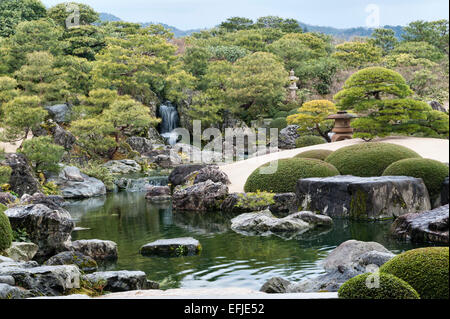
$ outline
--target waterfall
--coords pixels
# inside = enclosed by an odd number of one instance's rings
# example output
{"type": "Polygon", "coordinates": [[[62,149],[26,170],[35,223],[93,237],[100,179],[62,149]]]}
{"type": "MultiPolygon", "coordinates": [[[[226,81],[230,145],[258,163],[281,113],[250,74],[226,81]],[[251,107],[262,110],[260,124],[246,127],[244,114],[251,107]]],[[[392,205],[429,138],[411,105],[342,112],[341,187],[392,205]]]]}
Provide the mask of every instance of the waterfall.
{"type": "Polygon", "coordinates": [[[160,127],[161,127],[161,136],[167,139],[170,145],[176,144],[178,135],[172,132],[178,127],[179,117],[177,109],[170,102],[166,102],[160,106],[159,111],[159,115],[162,120],[160,127]]]}

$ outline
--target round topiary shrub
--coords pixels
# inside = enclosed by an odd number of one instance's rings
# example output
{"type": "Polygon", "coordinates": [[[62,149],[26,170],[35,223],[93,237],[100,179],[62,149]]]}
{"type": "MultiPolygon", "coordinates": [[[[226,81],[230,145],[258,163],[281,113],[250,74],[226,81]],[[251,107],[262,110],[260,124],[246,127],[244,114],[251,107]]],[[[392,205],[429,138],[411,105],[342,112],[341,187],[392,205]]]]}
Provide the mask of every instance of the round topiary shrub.
{"type": "Polygon", "coordinates": [[[355,277],[349,280],[341,286],[338,292],[339,298],[344,299],[420,299],[419,295],[409,284],[395,276],[384,273],[377,273],[375,274],[367,273],[355,277]],[[378,276],[379,280],[379,287],[369,288],[372,285],[367,285],[367,281],[371,284],[376,284],[369,276],[378,276]]]}
{"type": "Polygon", "coordinates": [[[288,112],[286,111],[280,111],[278,112],[274,115],[275,120],[276,119],[279,118],[286,118],[288,116],[288,112]]]}
{"type": "Polygon", "coordinates": [[[296,147],[299,148],[316,145],[328,143],[322,137],[310,135],[305,135],[307,136],[302,136],[296,139],[296,147]]]}
{"type": "Polygon", "coordinates": [[[413,287],[419,294],[422,299],[449,299],[449,247],[430,247],[411,250],[401,254],[395,257],[389,261],[380,268],[380,272],[393,275],[405,281],[413,287]]]}
{"type": "Polygon", "coordinates": [[[4,251],[11,246],[12,240],[13,240],[13,236],[11,226],[8,217],[3,213],[6,209],[5,205],[0,204],[0,252],[4,251]]]}
{"type": "Polygon", "coordinates": [[[333,165],[339,170],[342,175],[350,175],[364,177],[381,176],[388,166],[400,160],[410,158],[420,158],[420,155],[413,151],[405,147],[393,144],[385,143],[363,143],[344,147],[336,151],[328,157],[327,157],[325,161],[333,165]]]}
{"type": "Polygon", "coordinates": [[[288,116],[292,115],[297,114],[299,113],[299,109],[297,108],[293,108],[295,109],[290,110],[287,115],[288,116]]]}
{"type": "Polygon", "coordinates": [[[313,150],[309,151],[303,152],[295,156],[295,158],[309,158],[318,159],[324,161],[327,157],[333,153],[333,151],[329,150],[313,150]]]}
{"type": "Polygon", "coordinates": [[[248,178],[244,187],[246,193],[262,191],[276,193],[283,193],[294,192],[296,183],[300,178],[319,177],[327,177],[339,175],[338,170],[333,166],[317,159],[296,158],[284,159],[269,163],[266,164],[255,170],[248,178]],[[261,168],[269,167],[269,165],[275,165],[276,171],[271,174],[264,174],[264,171],[260,171],[261,168]]]}
{"type": "Polygon", "coordinates": [[[276,128],[280,131],[288,126],[288,124],[286,118],[275,118],[270,124],[270,128],[276,128]]]}
{"type": "Polygon", "coordinates": [[[411,158],[398,161],[392,164],[384,171],[383,176],[409,176],[418,178],[422,178],[432,199],[435,199],[441,192],[444,181],[449,175],[449,167],[441,162],[435,160],[419,158],[411,158]]]}

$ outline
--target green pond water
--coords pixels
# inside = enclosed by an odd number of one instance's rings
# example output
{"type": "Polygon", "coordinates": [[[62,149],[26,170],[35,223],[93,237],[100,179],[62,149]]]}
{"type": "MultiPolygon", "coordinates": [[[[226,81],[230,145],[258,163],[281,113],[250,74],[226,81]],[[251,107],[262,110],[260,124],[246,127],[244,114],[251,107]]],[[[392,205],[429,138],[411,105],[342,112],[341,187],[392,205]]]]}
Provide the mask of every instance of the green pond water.
{"type": "Polygon", "coordinates": [[[314,277],[324,272],[321,263],[331,251],[344,241],[351,239],[366,241],[376,241],[396,253],[418,247],[409,243],[404,243],[391,239],[387,235],[391,221],[375,222],[361,222],[336,220],[333,228],[327,231],[306,233],[297,238],[288,240],[275,236],[266,237],[246,236],[236,233],[230,229],[230,220],[233,216],[227,216],[220,212],[214,213],[189,213],[172,211],[170,205],[159,206],[146,202],[144,193],[135,193],[123,192],[71,203],[66,207],[76,221],[77,226],[90,229],[73,232],[73,239],[93,239],[112,240],[118,244],[119,257],[117,263],[103,266],[108,270],[140,270],[145,272],[150,280],[162,282],[165,288],[240,287],[259,289],[268,279],[277,276],[293,281],[314,277]],[[144,257],[139,254],[139,248],[143,245],[156,240],[177,237],[193,237],[199,240],[204,248],[199,256],[175,258],[160,258],[144,257]]]}

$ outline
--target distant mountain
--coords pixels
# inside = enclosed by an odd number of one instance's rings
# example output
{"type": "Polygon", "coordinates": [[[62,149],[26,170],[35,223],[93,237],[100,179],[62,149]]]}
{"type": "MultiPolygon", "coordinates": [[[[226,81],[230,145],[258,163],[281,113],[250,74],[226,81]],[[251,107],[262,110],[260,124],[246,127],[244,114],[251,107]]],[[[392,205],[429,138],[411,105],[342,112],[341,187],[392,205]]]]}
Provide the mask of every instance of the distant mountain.
{"type": "MultiPolygon", "coordinates": [[[[331,27],[321,26],[316,26],[303,23],[299,22],[304,31],[313,32],[319,32],[339,38],[344,40],[348,40],[354,37],[368,37],[373,33],[374,29],[372,28],[356,27],[358,28],[347,28],[343,29],[331,27]]],[[[144,27],[153,24],[160,24],[167,29],[171,30],[177,38],[191,35],[192,33],[199,32],[204,29],[181,30],[177,28],[163,23],[148,22],[146,23],[141,23],[144,27]]],[[[121,19],[111,14],[105,13],[100,13],[100,20],[105,22],[122,21],[121,19]]],[[[385,26],[383,27],[394,30],[396,37],[400,39],[404,31],[402,26],[385,26]]]]}

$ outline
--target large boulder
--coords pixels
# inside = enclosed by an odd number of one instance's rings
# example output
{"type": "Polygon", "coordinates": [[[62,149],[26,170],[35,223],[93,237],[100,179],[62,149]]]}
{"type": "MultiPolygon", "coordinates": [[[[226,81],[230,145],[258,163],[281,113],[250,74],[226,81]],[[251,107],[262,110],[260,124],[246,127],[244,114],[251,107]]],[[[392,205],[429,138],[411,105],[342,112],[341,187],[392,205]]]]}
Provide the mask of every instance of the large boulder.
{"type": "Polygon", "coordinates": [[[285,128],[281,130],[279,134],[278,147],[280,149],[295,149],[296,147],[296,141],[300,136],[298,132],[299,126],[297,125],[290,125],[285,128]]]}
{"type": "Polygon", "coordinates": [[[71,108],[66,104],[56,104],[58,105],[54,105],[46,107],[45,108],[53,119],[55,121],[58,123],[65,123],[69,121],[70,121],[70,116],[71,108]]]}
{"type": "Polygon", "coordinates": [[[396,238],[403,240],[408,240],[415,242],[423,243],[428,242],[448,244],[449,242],[449,204],[435,209],[419,213],[408,214],[401,216],[394,221],[391,228],[391,234],[396,238]]]}
{"type": "Polygon", "coordinates": [[[63,166],[59,174],[57,175],[54,174],[49,177],[48,181],[52,181],[58,186],[61,193],[64,198],[69,199],[79,199],[92,197],[101,196],[106,194],[106,188],[103,182],[95,178],[89,176],[80,172],[80,171],[77,167],[69,166],[63,166]]]}
{"type": "Polygon", "coordinates": [[[283,218],[278,218],[272,215],[269,209],[261,212],[243,214],[236,217],[231,220],[231,229],[245,235],[261,235],[265,236],[273,234],[300,234],[317,227],[331,227],[333,223],[332,219],[330,217],[322,215],[318,215],[311,212],[299,212],[283,218]]]}
{"type": "Polygon", "coordinates": [[[33,194],[37,192],[41,191],[41,185],[35,177],[33,172],[27,161],[25,156],[23,154],[14,153],[10,154],[6,154],[5,161],[6,165],[10,166],[12,170],[10,179],[9,183],[12,191],[21,196],[25,194],[33,194]]]}
{"type": "Polygon", "coordinates": [[[104,272],[97,272],[83,276],[82,279],[87,281],[93,284],[96,284],[100,282],[104,282],[104,290],[110,292],[119,292],[139,290],[143,290],[148,289],[147,277],[145,273],[141,271],[108,271],[104,272]]]}
{"type": "Polygon", "coordinates": [[[31,261],[37,253],[39,249],[39,246],[33,243],[25,242],[13,242],[10,248],[9,247],[6,251],[7,256],[15,261],[20,262],[24,262],[31,261]]]}
{"type": "Polygon", "coordinates": [[[86,256],[81,253],[72,251],[65,251],[53,256],[43,264],[48,266],[65,265],[76,265],[79,269],[85,273],[93,272],[97,270],[98,266],[96,262],[93,258],[86,256]]]}
{"type": "Polygon", "coordinates": [[[289,215],[298,211],[299,210],[299,206],[297,197],[295,193],[282,193],[278,194],[275,194],[273,198],[274,203],[269,206],[270,211],[277,217],[285,217],[289,215]]]}
{"type": "Polygon", "coordinates": [[[0,282],[0,300],[5,299],[22,299],[30,297],[31,295],[29,291],[23,288],[19,287],[15,287],[15,286],[0,282]]]}
{"type": "Polygon", "coordinates": [[[323,178],[312,178],[300,179],[296,186],[296,194],[302,208],[307,210],[318,211],[331,217],[371,220],[394,218],[409,213],[414,213],[431,209],[430,198],[426,187],[422,180],[417,178],[400,176],[366,177],[342,176],[323,178]]]}
{"type": "Polygon", "coordinates": [[[291,282],[279,277],[275,277],[270,279],[261,287],[260,291],[266,293],[273,294],[282,293],[286,293],[286,292],[288,288],[291,284],[291,282]]]}
{"type": "Polygon", "coordinates": [[[31,204],[33,205],[17,206],[6,210],[5,213],[9,218],[12,228],[16,230],[25,229],[31,241],[40,247],[36,255],[38,257],[48,256],[66,250],[71,241],[71,233],[75,225],[68,211],[60,207],[49,207],[42,204],[31,204]]]}
{"type": "Polygon", "coordinates": [[[192,173],[195,174],[194,180],[194,184],[205,182],[208,180],[210,180],[216,183],[221,183],[227,185],[231,184],[231,183],[228,177],[218,166],[213,165],[202,168],[199,171],[192,173]]]}
{"type": "Polygon", "coordinates": [[[146,199],[151,201],[154,202],[163,202],[170,201],[172,198],[170,188],[167,186],[148,186],[147,188],[146,199]]]}
{"type": "Polygon", "coordinates": [[[206,167],[208,165],[204,164],[194,164],[192,165],[182,165],[175,167],[169,176],[169,183],[174,187],[179,186],[177,185],[182,185],[186,182],[185,178],[192,173],[196,171],[198,171],[206,167]]]}
{"type": "Polygon", "coordinates": [[[129,160],[125,159],[126,160],[113,160],[109,161],[102,166],[108,169],[111,174],[116,174],[123,175],[142,172],[141,171],[141,167],[137,162],[133,160],[129,160]]]}
{"type": "Polygon", "coordinates": [[[158,131],[155,128],[151,127],[150,126],[147,137],[151,144],[164,145],[166,144],[164,138],[162,138],[158,131]]]}
{"type": "Polygon", "coordinates": [[[76,141],[75,137],[72,133],[68,131],[63,129],[62,127],[58,125],[54,125],[51,129],[51,133],[53,137],[54,143],[63,147],[67,151],[71,150],[76,141]]]}
{"type": "Polygon", "coordinates": [[[215,183],[209,180],[208,181],[185,188],[180,187],[176,189],[173,194],[173,208],[177,210],[196,211],[209,211],[218,209],[228,194],[228,187],[221,183],[215,183]]]}
{"type": "Polygon", "coordinates": [[[188,237],[190,238],[184,238],[162,239],[145,245],[140,248],[140,253],[145,256],[158,256],[169,257],[192,256],[198,254],[202,249],[200,244],[198,240],[188,237]]]}
{"type": "Polygon", "coordinates": [[[132,149],[142,155],[143,154],[150,152],[153,150],[153,146],[152,142],[148,139],[143,137],[138,137],[134,136],[136,137],[131,137],[126,140],[128,141],[126,141],[131,148],[132,149]]]}
{"type": "Polygon", "coordinates": [[[164,154],[158,155],[151,158],[152,162],[159,167],[165,169],[170,169],[182,164],[182,160],[180,156],[179,155],[172,152],[171,151],[168,155],[164,154]]]}
{"type": "Polygon", "coordinates": [[[98,262],[107,261],[113,261],[117,260],[118,256],[118,251],[116,242],[94,239],[91,240],[78,240],[71,243],[70,248],[73,251],[79,252],[94,259],[94,260],[98,262]]]}

